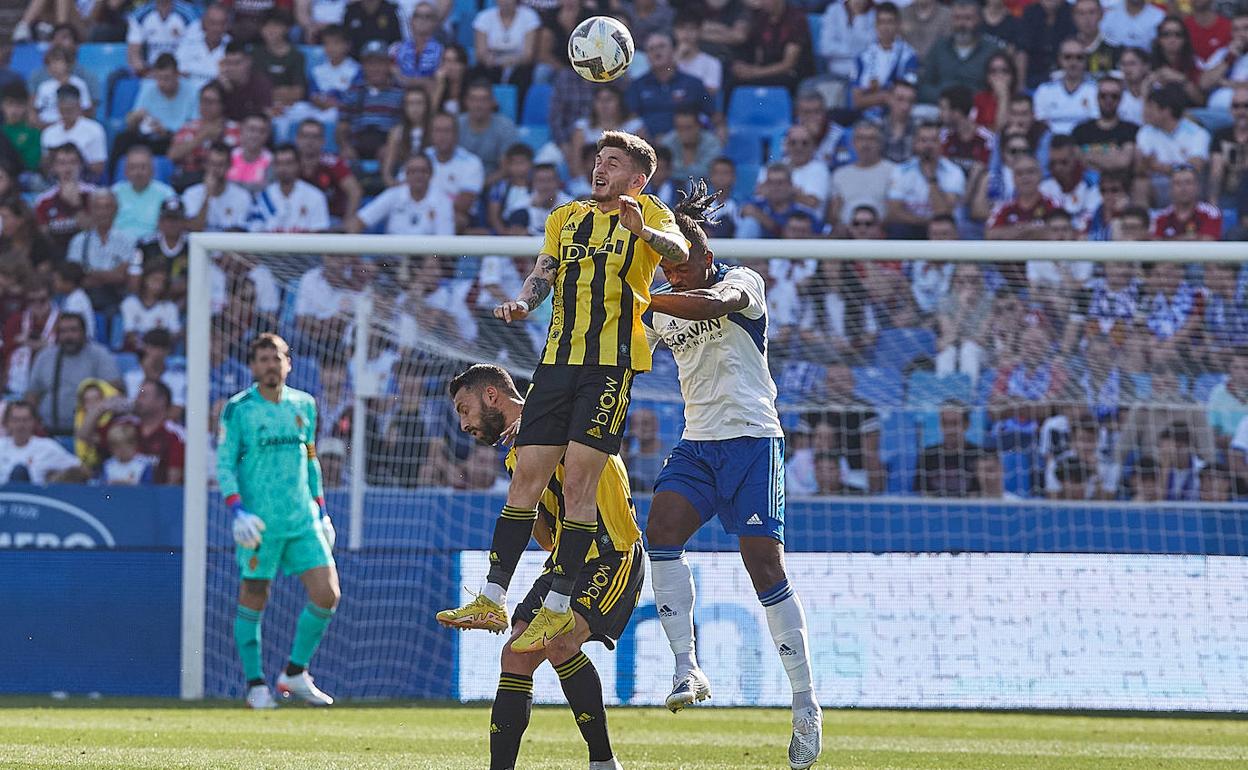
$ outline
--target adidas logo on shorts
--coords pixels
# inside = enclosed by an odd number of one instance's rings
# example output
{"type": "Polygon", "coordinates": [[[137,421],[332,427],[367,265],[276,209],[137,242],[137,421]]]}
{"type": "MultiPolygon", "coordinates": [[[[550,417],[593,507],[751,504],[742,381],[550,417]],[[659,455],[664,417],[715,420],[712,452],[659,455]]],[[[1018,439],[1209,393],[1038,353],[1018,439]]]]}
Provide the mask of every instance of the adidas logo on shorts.
{"type": "Polygon", "coordinates": [[[577,599],[578,603],[582,604],[585,608],[590,608],[592,604],[591,599],[587,596],[582,596],[577,599]]]}
{"type": "Polygon", "coordinates": [[[757,513],[753,513],[746,521],[746,525],[761,526],[763,523],[760,517],[757,513]]]}

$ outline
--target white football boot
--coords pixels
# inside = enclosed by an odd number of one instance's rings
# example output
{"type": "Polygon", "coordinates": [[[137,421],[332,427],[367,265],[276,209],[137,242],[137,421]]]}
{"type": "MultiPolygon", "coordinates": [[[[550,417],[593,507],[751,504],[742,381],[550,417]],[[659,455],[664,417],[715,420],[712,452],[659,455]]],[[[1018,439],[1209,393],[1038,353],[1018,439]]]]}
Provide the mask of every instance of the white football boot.
{"type": "Polygon", "coordinates": [[[788,751],[789,762],[792,770],[806,770],[814,765],[821,753],[822,745],[822,712],[817,708],[804,708],[794,713],[792,736],[788,751]]]}
{"type": "Polygon", "coordinates": [[[589,770],[624,770],[623,766],[620,763],[614,756],[610,760],[597,762],[593,761],[589,761],[589,770]]]}
{"type": "Polygon", "coordinates": [[[248,689],[245,700],[247,707],[251,709],[260,710],[276,709],[278,705],[270,689],[267,685],[255,685],[248,689]]]}
{"type": "Polygon", "coordinates": [[[288,676],[284,671],[278,678],[276,687],[279,695],[285,700],[297,698],[313,706],[328,706],[333,704],[334,699],[316,687],[310,674],[306,670],[295,676],[288,676]]]}
{"type": "Polygon", "coordinates": [[[706,700],[711,697],[710,682],[701,669],[696,667],[682,674],[678,674],[673,677],[673,689],[666,699],[665,704],[668,709],[675,713],[692,704],[706,700]]]}

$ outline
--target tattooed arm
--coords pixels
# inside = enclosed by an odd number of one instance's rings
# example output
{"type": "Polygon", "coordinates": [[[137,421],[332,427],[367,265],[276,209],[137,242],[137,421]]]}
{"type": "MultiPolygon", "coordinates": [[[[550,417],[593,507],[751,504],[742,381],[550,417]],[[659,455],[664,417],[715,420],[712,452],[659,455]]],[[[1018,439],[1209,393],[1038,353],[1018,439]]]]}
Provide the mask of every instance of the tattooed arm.
{"type": "Polygon", "coordinates": [[[543,302],[550,291],[557,274],[558,260],[549,254],[540,254],[533,270],[524,283],[517,300],[502,303],[495,308],[494,316],[509,323],[525,319],[530,312],[543,302]]]}
{"type": "Polygon", "coordinates": [[[683,236],[679,234],[656,229],[645,224],[640,203],[630,196],[620,196],[620,223],[624,228],[637,235],[667,262],[677,265],[688,260],[688,246],[683,236]]]}

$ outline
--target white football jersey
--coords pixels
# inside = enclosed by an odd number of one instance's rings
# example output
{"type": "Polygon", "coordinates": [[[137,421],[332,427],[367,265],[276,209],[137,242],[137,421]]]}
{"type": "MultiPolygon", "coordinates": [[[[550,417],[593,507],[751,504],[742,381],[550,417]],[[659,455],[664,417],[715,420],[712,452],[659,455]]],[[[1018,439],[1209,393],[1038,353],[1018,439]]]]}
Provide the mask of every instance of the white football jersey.
{"type": "Polygon", "coordinates": [[[750,302],[743,310],[715,319],[690,321],[655,312],[646,314],[646,332],[653,350],[660,339],[670,348],[676,361],[685,409],[684,439],[701,441],[722,440],[744,437],[780,437],[784,435],[775,405],[777,390],[769,371],[766,353],[767,327],[767,306],[764,280],[756,271],[743,267],[716,265],[716,283],[724,282],[742,288],[750,302]]]}

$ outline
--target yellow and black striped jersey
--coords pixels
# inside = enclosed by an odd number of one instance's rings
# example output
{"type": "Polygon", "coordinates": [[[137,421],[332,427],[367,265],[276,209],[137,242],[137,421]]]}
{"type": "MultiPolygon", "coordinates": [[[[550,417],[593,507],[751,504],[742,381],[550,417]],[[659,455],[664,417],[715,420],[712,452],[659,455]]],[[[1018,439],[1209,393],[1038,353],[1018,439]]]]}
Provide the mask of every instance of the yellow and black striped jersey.
{"type": "MultiPolygon", "coordinates": [[[[619,224],[618,211],[602,213],[593,201],[574,201],[554,209],[547,218],[542,253],[558,259],[557,274],[553,285],[552,318],[542,360],[543,364],[624,366],[640,372],[651,369],[651,355],[640,318],[650,304],[649,289],[661,257],[655,250],[619,224]]],[[[653,229],[682,237],[671,210],[653,195],[638,196],[644,223],[653,229]]]]}
{"type": "MultiPolygon", "coordinates": [[[[590,561],[609,551],[627,552],[641,539],[625,466],[619,455],[611,455],[603,469],[597,488],[597,504],[598,536],[587,554],[586,561],[590,561]]],[[[547,564],[553,564],[558,551],[566,511],[563,496],[564,463],[561,459],[538,504],[538,515],[544,518],[551,528],[554,545],[547,564]]],[[[506,456],[505,464],[509,475],[514,473],[517,452],[514,446],[506,456]]]]}

